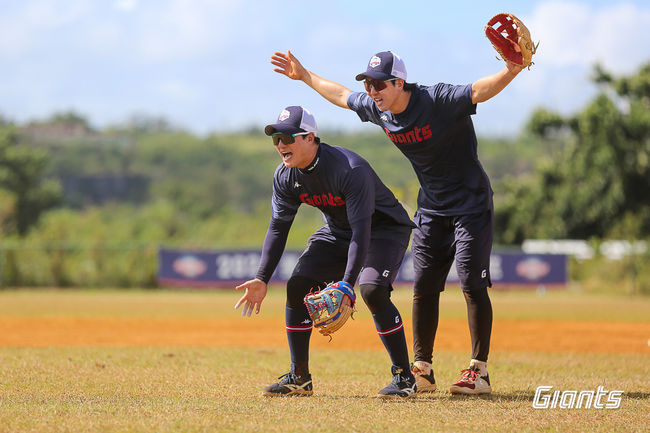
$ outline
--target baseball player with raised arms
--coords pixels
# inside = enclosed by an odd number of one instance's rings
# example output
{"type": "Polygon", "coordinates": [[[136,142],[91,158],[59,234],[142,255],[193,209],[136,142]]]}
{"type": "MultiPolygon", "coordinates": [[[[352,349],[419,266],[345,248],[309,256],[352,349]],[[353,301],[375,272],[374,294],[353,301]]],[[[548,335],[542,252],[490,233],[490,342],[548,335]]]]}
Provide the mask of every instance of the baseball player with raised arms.
{"type": "Polygon", "coordinates": [[[364,82],[366,92],[353,92],[342,85],[323,78],[308,70],[289,51],[285,53],[276,52],[270,59],[275,71],[295,80],[301,80],[335,105],[355,111],[361,120],[378,124],[394,144],[410,160],[420,184],[418,207],[414,219],[418,227],[414,232],[412,247],[415,275],[413,305],[414,361],[411,368],[416,378],[418,392],[433,392],[436,388],[432,365],[433,346],[438,325],[440,292],[444,290],[445,282],[454,258],[467,306],[472,349],[469,367],[461,371],[461,378],[449,388],[451,393],[482,394],[491,392],[487,364],[492,326],[492,308],[487,289],[491,284],[489,266],[493,234],[493,218],[492,191],[489,180],[477,157],[477,141],[471,117],[476,111],[476,104],[492,98],[510,83],[522,68],[507,60],[505,69],[466,85],[437,84],[431,87],[407,82],[407,72],[403,60],[391,51],[378,52],[370,58],[366,70],[356,76],[356,80],[364,82]]]}
{"type": "Polygon", "coordinates": [[[273,180],[272,215],[263,246],[261,261],[255,278],[237,286],[238,290],[245,289],[245,293],[234,308],[243,305],[242,314],[250,316],[253,309],[257,314],[267,291],[267,285],[281,258],[293,220],[301,203],[316,207],[324,214],[326,224],[312,235],[288,282],[285,321],[291,359],[290,371],[264,390],[265,396],[312,395],[313,389],[308,360],[312,321],[303,300],[310,291],[335,280],[351,292],[358,277],[361,294],[373,317],[377,331],[390,356],[393,381],[377,393],[380,398],[408,397],[415,393],[415,379],[409,368],[409,356],[401,316],[389,297],[392,285],[405,254],[414,224],[402,206],[365,160],[350,150],[320,142],[314,116],[301,106],[289,106],[282,111],[276,123],[266,126],[265,134],[271,136],[282,161],[275,172],[273,180]]]}

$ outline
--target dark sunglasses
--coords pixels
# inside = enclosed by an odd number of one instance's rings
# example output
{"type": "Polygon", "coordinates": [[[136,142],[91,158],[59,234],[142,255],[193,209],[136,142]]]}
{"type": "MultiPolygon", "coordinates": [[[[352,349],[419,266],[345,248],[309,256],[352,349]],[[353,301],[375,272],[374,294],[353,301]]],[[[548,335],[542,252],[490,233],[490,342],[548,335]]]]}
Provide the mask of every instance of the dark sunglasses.
{"type": "Polygon", "coordinates": [[[370,92],[372,87],[373,88],[378,92],[384,90],[387,86],[388,82],[396,80],[400,78],[395,78],[383,81],[377,80],[370,78],[366,78],[364,81],[364,85],[367,92],[370,92]]]}
{"type": "Polygon", "coordinates": [[[280,140],[281,141],[286,145],[291,144],[295,142],[295,138],[296,136],[307,135],[310,133],[308,132],[299,133],[293,134],[289,134],[277,132],[272,134],[272,139],[275,146],[279,145],[280,140]]]}

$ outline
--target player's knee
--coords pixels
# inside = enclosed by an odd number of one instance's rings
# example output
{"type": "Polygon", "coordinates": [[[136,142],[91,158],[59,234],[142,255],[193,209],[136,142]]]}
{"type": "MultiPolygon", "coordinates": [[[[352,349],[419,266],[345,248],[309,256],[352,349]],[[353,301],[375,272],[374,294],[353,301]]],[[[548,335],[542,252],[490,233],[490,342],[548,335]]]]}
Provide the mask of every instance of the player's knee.
{"type": "Polygon", "coordinates": [[[436,290],[434,293],[424,293],[426,294],[414,293],[413,296],[413,303],[416,304],[434,305],[439,303],[440,296],[441,292],[436,290]]]}
{"type": "Polygon", "coordinates": [[[305,295],[316,286],[316,291],[319,283],[314,280],[305,277],[297,276],[292,276],[287,283],[287,306],[292,307],[298,307],[303,305],[305,295]]]}
{"type": "Polygon", "coordinates": [[[487,303],[490,303],[487,287],[479,289],[469,290],[463,291],[467,304],[475,304],[479,305],[487,303]]]}
{"type": "Polygon", "coordinates": [[[388,288],[379,286],[372,284],[363,284],[359,286],[362,297],[369,309],[371,313],[381,311],[391,304],[389,291],[388,288]]]}

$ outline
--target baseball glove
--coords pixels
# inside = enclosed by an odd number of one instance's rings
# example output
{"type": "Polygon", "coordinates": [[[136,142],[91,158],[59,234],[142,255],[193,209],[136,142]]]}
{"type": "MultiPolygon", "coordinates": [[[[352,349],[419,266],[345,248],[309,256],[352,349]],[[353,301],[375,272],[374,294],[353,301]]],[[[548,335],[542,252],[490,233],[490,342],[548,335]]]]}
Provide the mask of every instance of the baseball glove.
{"type": "Polygon", "coordinates": [[[351,285],[344,281],[338,281],[340,282],[328,284],[323,290],[307,294],[304,299],[305,304],[314,326],[323,336],[329,336],[342,327],[354,311],[354,306],[356,295],[351,285]]]}
{"type": "Polygon", "coordinates": [[[501,57],[503,59],[514,63],[522,67],[530,67],[533,63],[531,60],[537,49],[539,42],[535,45],[532,41],[529,30],[517,17],[512,14],[506,13],[500,13],[491,18],[488,22],[485,28],[485,34],[501,57]]]}

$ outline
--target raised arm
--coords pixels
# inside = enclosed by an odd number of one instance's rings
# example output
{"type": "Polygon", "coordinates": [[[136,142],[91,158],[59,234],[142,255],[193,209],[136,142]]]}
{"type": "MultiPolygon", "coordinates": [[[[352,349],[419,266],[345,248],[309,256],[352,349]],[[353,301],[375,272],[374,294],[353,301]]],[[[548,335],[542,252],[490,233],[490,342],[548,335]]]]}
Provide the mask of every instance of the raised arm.
{"type": "Polygon", "coordinates": [[[278,67],[273,70],[294,80],[299,80],[304,82],[331,103],[343,108],[348,108],[347,101],[348,96],[351,92],[348,88],[335,82],[325,79],[306,69],[289,50],[287,53],[275,52],[271,59],[271,63],[278,67]]]}
{"type": "Polygon", "coordinates": [[[517,75],[523,68],[511,62],[506,61],[506,67],[498,73],[484,77],[476,81],[472,85],[472,102],[474,104],[487,101],[502,91],[517,75]]]}

